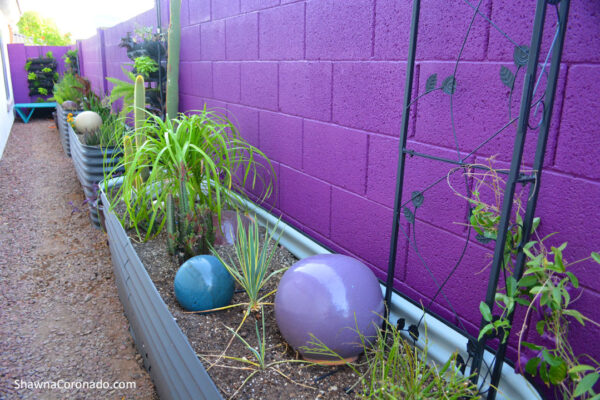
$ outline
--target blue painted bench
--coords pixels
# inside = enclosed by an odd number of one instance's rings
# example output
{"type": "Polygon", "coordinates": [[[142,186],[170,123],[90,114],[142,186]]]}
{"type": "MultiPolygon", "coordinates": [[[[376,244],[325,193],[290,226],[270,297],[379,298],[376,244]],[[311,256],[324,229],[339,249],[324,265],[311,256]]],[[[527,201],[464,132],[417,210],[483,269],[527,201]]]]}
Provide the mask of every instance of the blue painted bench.
{"type": "Polygon", "coordinates": [[[16,103],[14,106],[16,113],[20,116],[24,123],[28,123],[36,108],[56,108],[56,102],[41,102],[39,103],[16,103]],[[30,110],[28,114],[29,115],[25,115],[28,109],[30,110]]]}

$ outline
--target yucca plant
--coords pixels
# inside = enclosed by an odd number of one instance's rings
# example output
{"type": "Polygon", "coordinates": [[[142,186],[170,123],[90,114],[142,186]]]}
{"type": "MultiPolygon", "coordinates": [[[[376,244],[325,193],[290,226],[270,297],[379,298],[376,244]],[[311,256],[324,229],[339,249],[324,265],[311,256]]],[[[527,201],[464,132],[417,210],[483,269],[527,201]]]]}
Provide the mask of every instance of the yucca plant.
{"type": "Polygon", "coordinates": [[[246,228],[239,214],[237,214],[237,233],[234,245],[236,261],[230,256],[226,261],[213,247],[212,252],[222,263],[235,280],[245,291],[249,297],[248,307],[249,311],[258,312],[264,303],[265,299],[276,291],[276,289],[263,295],[261,291],[267,282],[275,275],[287,268],[283,268],[269,273],[271,263],[279,241],[279,237],[275,237],[277,230],[276,226],[271,229],[266,228],[261,245],[259,227],[255,219],[246,228]]]}
{"type": "MultiPolygon", "coordinates": [[[[205,107],[201,112],[189,115],[179,114],[178,118],[164,120],[146,111],[147,119],[135,134],[144,136],[145,140],[140,141],[130,156],[126,156],[118,167],[124,167],[125,173],[117,197],[111,201],[111,207],[115,207],[118,201],[123,201],[127,209],[120,221],[135,231],[135,239],[145,241],[153,237],[162,230],[166,222],[166,204],[169,193],[179,205],[191,210],[196,209],[196,203],[206,205],[220,220],[222,208],[234,208],[239,204],[241,188],[255,185],[257,180],[261,179],[260,168],[268,168],[274,174],[270,161],[260,150],[249,144],[241,137],[233,124],[205,107]],[[144,182],[139,182],[138,175],[147,168],[148,174],[144,182]],[[264,158],[266,165],[257,162],[257,157],[264,158]],[[180,193],[185,193],[185,198],[181,198],[180,193]],[[187,190],[181,190],[182,183],[187,190]]],[[[272,190],[272,181],[266,181],[264,196],[268,197],[272,190]]]]}

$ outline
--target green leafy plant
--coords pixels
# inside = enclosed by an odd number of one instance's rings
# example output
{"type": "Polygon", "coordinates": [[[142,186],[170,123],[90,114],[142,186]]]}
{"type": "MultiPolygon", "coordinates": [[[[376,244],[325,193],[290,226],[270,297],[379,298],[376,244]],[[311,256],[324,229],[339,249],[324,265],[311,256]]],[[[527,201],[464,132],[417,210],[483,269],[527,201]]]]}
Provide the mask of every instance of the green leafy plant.
{"type": "Polygon", "coordinates": [[[54,86],[54,90],[53,99],[60,104],[67,100],[77,102],[75,103],[80,103],[83,98],[84,86],[82,82],[74,75],[70,73],[65,73],[59,81],[54,86]]]}
{"type": "Polygon", "coordinates": [[[124,116],[133,111],[134,89],[135,75],[123,66],[120,67],[129,80],[127,81],[111,77],[105,78],[114,85],[110,95],[110,99],[113,103],[121,99],[123,100],[123,105],[121,113],[124,116]]]}
{"type": "Polygon", "coordinates": [[[50,68],[46,67],[47,68],[43,68],[42,71],[42,72],[47,73],[54,71],[50,68]]]}
{"type": "Polygon", "coordinates": [[[135,35],[129,32],[123,37],[119,46],[126,48],[128,58],[133,61],[132,67],[132,71],[124,70],[124,72],[131,82],[108,79],[118,87],[114,94],[115,98],[126,97],[125,102],[127,105],[131,105],[133,89],[133,83],[135,76],[139,74],[143,76],[146,83],[146,108],[155,115],[164,116],[166,80],[167,73],[166,69],[167,51],[165,43],[165,34],[152,34],[152,27],[136,29],[135,35]]]}
{"type": "Polygon", "coordinates": [[[25,70],[28,71],[29,71],[29,70],[31,66],[32,62],[30,60],[26,62],[25,66],[25,70]]]}
{"type": "Polygon", "coordinates": [[[453,354],[441,367],[428,361],[428,351],[427,328],[425,324],[425,342],[422,350],[408,342],[394,325],[384,319],[384,329],[378,329],[376,338],[368,338],[358,331],[362,347],[364,351],[364,359],[361,363],[349,362],[332,350],[312,334],[310,344],[303,349],[307,352],[332,358],[337,358],[345,363],[360,378],[352,387],[360,386],[359,397],[367,399],[454,399],[458,400],[467,399],[480,399],[477,388],[469,379],[460,372],[457,363],[457,353],[453,354]]]}
{"type": "Polygon", "coordinates": [[[73,74],[79,74],[79,65],[78,52],[75,48],[74,50],[68,50],[64,56],[63,57],[65,64],[68,69],[69,72],[73,74]]]}
{"type": "MultiPolygon", "coordinates": [[[[195,203],[206,205],[220,219],[222,207],[235,208],[241,195],[235,190],[248,184],[255,185],[260,176],[259,171],[263,164],[257,163],[256,157],[264,158],[272,173],[271,164],[261,151],[246,142],[228,120],[205,109],[196,114],[186,115],[180,114],[178,118],[164,121],[159,117],[150,113],[142,128],[137,130],[136,135],[144,135],[145,141],[128,156],[127,151],[121,166],[125,168],[122,185],[118,192],[118,198],[111,202],[113,208],[119,200],[124,202],[126,209],[121,222],[135,231],[136,240],[148,240],[162,230],[166,221],[165,217],[167,197],[170,193],[181,207],[184,202],[189,210],[195,209],[195,203]],[[149,169],[149,175],[143,182],[139,182],[139,173],[145,169],[149,169]],[[181,195],[182,182],[186,187],[187,198],[181,195]]],[[[271,195],[272,185],[270,181],[265,184],[265,196],[271,195]]]]}
{"type": "MultiPolygon", "coordinates": [[[[480,331],[479,338],[499,336],[503,343],[507,340],[511,325],[508,318],[519,305],[525,308],[525,318],[519,332],[517,368],[521,373],[526,372],[534,376],[539,375],[542,381],[557,388],[565,399],[586,399],[598,396],[592,388],[600,377],[600,363],[588,356],[576,356],[568,340],[569,327],[572,319],[582,326],[587,322],[599,326],[599,324],[572,308],[572,291],[579,288],[579,280],[570,269],[573,265],[589,260],[600,262],[600,254],[592,251],[591,256],[568,263],[563,253],[567,246],[566,242],[557,247],[551,246],[549,250],[546,241],[556,233],[541,238],[538,234],[539,218],[534,219],[531,233],[533,238],[522,246],[526,259],[523,275],[518,281],[513,274],[514,265],[523,237],[523,208],[519,196],[515,196],[513,222],[506,238],[503,266],[506,272],[505,289],[495,295],[495,304],[500,311],[500,315],[494,315],[488,304],[481,301],[480,311],[484,320],[488,322],[480,331]],[[534,310],[539,314],[535,329],[542,340],[538,343],[524,342],[528,319],[534,310]],[[522,346],[536,352],[536,356],[527,360],[521,353],[522,346]]],[[[506,183],[493,167],[491,163],[483,173],[467,172],[474,182],[473,198],[466,198],[472,206],[469,223],[477,233],[477,240],[486,243],[497,238],[501,199],[506,183]],[[486,196],[495,200],[491,203],[484,200],[486,196]]]]}
{"type": "Polygon", "coordinates": [[[55,57],[53,57],[53,53],[52,51],[48,51],[45,56],[46,58],[50,58],[51,59],[55,57]]]}
{"type": "Polygon", "coordinates": [[[37,75],[33,72],[29,72],[31,73],[28,73],[28,78],[26,78],[30,81],[33,81],[37,79],[37,75]]]}
{"type": "Polygon", "coordinates": [[[151,73],[158,71],[158,65],[156,61],[151,58],[147,56],[141,56],[134,59],[134,68],[138,73],[143,75],[145,79],[148,79],[151,73]]]}
{"type": "Polygon", "coordinates": [[[39,88],[38,89],[38,93],[41,95],[48,95],[48,90],[45,88],[41,87],[39,88]]]}
{"type": "Polygon", "coordinates": [[[91,92],[82,99],[83,107],[84,110],[96,112],[101,117],[103,121],[107,121],[110,118],[116,118],[112,114],[112,105],[108,96],[102,99],[98,96],[92,92],[91,92]]]}

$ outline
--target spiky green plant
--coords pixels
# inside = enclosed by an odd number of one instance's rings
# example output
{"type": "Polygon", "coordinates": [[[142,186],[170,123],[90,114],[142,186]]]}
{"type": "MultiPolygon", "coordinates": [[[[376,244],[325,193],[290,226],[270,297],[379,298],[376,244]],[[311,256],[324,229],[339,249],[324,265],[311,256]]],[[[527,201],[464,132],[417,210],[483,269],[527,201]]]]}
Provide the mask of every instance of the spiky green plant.
{"type": "Polygon", "coordinates": [[[425,324],[425,340],[422,351],[408,342],[394,325],[384,319],[385,329],[378,329],[376,338],[367,338],[358,330],[365,361],[361,364],[348,362],[312,334],[310,344],[302,348],[307,353],[340,359],[355,372],[359,379],[353,387],[360,386],[359,397],[367,399],[379,399],[383,400],[402,399],[431,399],[458,400],[481,399],[476,386],[465,376],[459,371],[456,360],[457,354],[453,354],[441,367],[428,361],[427,328],[425,324]]]}
{"type": "Polygon", "coordinates": [[[248,309],[255,312],[259,310],[266,298],[277,290],[261,295],[260,291],[273,276],[285,270],[284,268],[269,273],[271,262],[275,253],[279,241],[279,237],[276,238],[277,226],[272,229],[266,229],[261,244],[260,237],[259,226],[255,219],[246,228],[238,212],[237,219],[237,226],[236,239],[234,245],[236,259],[234,260],[230,255],[229,260],[225,260],[214,248],[212,252],[223,264],[228,271],[236,281],[246,292],[249,298],[248,309]]]}
{"type": "Polygon", "coordinates": [[[167,71],[166,105],[167,119],[171,119],[176,118],[178,112],[179,94],[179,88],[178,84],[179,76],[180,42],[181,35],[180,16],[181,0],[170,0],[170,24],[168,36],[168,48],[167,71]]]}
{"type": "MultiPolygon", "coordinates": [[[[180,114],[179,118],[163,120],[149,112],[142,131],[146,139],[143,145],[126,151],[126,156],[120,165],[125,168],[122,185],[117,193],[119,197],[111,202],[113,206],[121,200],[126,204],[126,214],[122,216],[122,222],[134,230],[136,239],[147,240],[161,232],[166,222],[166,199],[170,193],[180,208],[195,209],[195,203],[204,204],[220,219],[222,207],[235,208],[241,197],[238,191],[241,187],[254,186],[262,175],[260,168],[267,168],[273,178],[274,172],[268,159],[260,150],[247,143],[228,120],[205,108],[197,114],[187,115],[180,114]],[[149,168],[149,175],[138,187],[135,183],[140,171],[149,168]],[[182,196],[181,186],[182,182],[186,185],[187,196],[182,196]],[[264,159],[264,163],[257,162],[257,157],[264,159]]],[[[265,182],[264,196],[269,197],[272,191],[271,180],[265,182]]]]}

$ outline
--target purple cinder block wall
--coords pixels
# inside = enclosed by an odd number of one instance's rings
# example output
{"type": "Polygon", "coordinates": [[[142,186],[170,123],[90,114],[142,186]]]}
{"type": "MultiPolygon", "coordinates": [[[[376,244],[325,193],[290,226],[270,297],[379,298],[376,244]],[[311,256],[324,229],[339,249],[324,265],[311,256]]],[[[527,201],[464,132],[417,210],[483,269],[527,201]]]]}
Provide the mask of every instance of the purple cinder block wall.
{"type": "Polygon", "coordinates": [[[28,59],[33,58],[44,57],[48,51],[52,52],[54,57],[57,61],[57,71],[61,76],[66,70],[63,57],[67,51],[73,49],[73,46],[27,46],[23,44],[17,43],[7,45],[9,61],[10,66],[15,103],[25,103],[34,102],[37,97],[30,97],[27,78],[28,72],[24,69],[28,59]]]}
{"type": "MultiPolygon", "coordinates": [[[[276,193],[266,202],[275,214],[335,250],[359,258],[371,267],[380,279],[386,276],[400,126],[412,1],[404,0],[182,0],[180,111],[200,108],[205,104],[227,113],[251,143],[261,148],[272,161],[277,174],[276,193]]],[[[537,214],[542,218],[541,233],[559,232],[554,243],[567,241],[566,258],[573,261],[600,249],[600,114],[597,100],[600,89],[600,1],[572,1],[537,214]]],[[[456,141],[451,132],[450,97],[438,90],[416,102],[411,115],[408,148],[448,158],[462,157],[509,120],[508,90],[500,81],[499,72],[502,65],[514,71],[512,43],[480,17],[476,17],[461,57],[453,103],[456,141]]],[[[402,218],[402,227],[407,235],[416,236],[420,252],[437,281],[445,279],[465,247],[466,228],[462,225],[468,213],[467,205],[444,182],[426,193],[414,230],[402,218]]],[[[426,0],[422,5],[414,96],[424,93],[427,77],[437,72],[439,83],[454,70],[454,62],[474,11],[463,1],[426,0]]],[[[435,299],[432,309],[475,334],[480,320],[478,304],[485,297],[490,249],[471,240],[456,274],[448,282],[445,293],[460,316],[457,320],[445,300],[435,299]]],[[[479,12],[490,18],[519,45],[530,44],[535,2],[483,0],[479,12]]],[[[429,304],[437,287],[401,232],[395,278],[395,287],[417,301],[429,304]]],[[[589,261],[575,266],[585,289],[575,306],[595,320],[600,320],[600,309],[593,304],[600,302],[600,266],[589,261]]],[[[412,157],[407,161],[405,198],[447,174],[452,167],[412,157]]],[[[507,167],[511,157],[515,131],[514,125],[469,157],[470,162],[485,163],[487,157],[496,156],[498,167],[507,167]]],[[[122,35],[140,21],[129,21],[105,31],[108,76],[119,76],[125,50],[115,47],[122,35]]],[[[583,329],[574,329],[571,335],[576,349],[600,357],[600,344],[588,339],[599,335],[600,330],[588,325],[583,329]]],[[[524,70],[517,77],[510,114],[517,115],[524,70]]],[[[531,164],[537,133],[530,133],[524,162],[531,164]]],[[[551,41],[552,20],[548,20],[543,47],[546,51],[551,41]]],[[[455,189],[464,191],[464,179],[457,175],[449,180],[455,189]]],[[[514,358],[516,341],[512,340],[509,356],[514,358]]]]}

